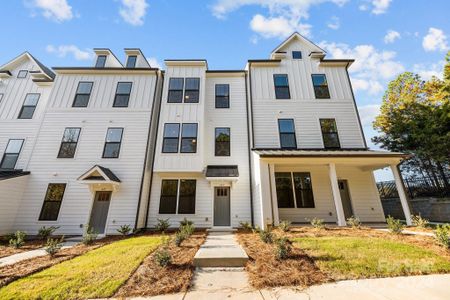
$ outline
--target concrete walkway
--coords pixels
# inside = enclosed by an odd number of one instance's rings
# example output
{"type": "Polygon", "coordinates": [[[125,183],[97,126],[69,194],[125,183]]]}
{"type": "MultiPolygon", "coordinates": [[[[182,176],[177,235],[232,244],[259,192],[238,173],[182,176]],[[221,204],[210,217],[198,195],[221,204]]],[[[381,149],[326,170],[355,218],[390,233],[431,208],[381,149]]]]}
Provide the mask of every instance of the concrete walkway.
{"type": "MultiPolygon", "coordinates": [[[[434,234],[429,232],[425,232],[413,231],[405,229],[402,232],[402,234],[414,235],[427,236],[434,237],[434,234]]],[[[375,230],[386,232],[390,232],[389,229],[377,229],[375,230]]]]}

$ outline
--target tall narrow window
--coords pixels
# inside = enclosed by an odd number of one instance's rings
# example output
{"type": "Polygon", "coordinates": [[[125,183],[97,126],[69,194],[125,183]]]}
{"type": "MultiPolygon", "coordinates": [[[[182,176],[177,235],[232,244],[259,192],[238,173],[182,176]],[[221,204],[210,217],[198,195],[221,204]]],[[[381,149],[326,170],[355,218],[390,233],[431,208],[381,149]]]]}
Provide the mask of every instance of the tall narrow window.
{"type": "Polygon", "coordinates": [[[199,101],[199,93],[200,79],[198,78],[187,78],[186,77],[184,102],[187,103],[198,103],[199,101]]]}
{"type": "Polygon", "coordinates": [[[36,93],[30,93],[28,94],[27,94],[19,115],[18,119],[32,119],[34,113],[40,97],[40,94],[36,93]]]}
{"type": "Polygon", "coordinates": [[[330,97],[327,80],[325,74],[314,74],[313,73],[312,78],[314,89],[315,97],[318,99],[329,99],[330,97]]]}
{"type": "Polygon", "coordinates": [[[196,180],[181,179],[180,182],[179,196],[178,207],[178,214],[194,214],[195,212],[196,185],[196,180]]]}
{"type": "Polygon", "coordinates": [[[23,145],[24,140],[22,139],[10,139],[8,142],[7,146],[5,151],[0,165],[0,169],[14,169],[16,164],[23,145]]]}
{"type": "Polygon", "coordinates": [[[17,78],[26,78],[28,74],[28,70],[20,70],[18,73],[17,78]]]}
{"type": "Polygon", "coordinates": [[[290,99],[290,92],[289,88],[288,75],[286,74],[274,74],[274,79],[275,93],[276,99],[290,99]]]}
{"type": "Polygon", "coordinates": [[[74,100],[72,107],[87,107],[88,105],[92,89],[93,83],[94,82],[79,82],[74,100]]]}
{"type": "Polygon", "coordinates": [[[337,128],[335,119],[320,119],[320,123],[322,134],[324,146],[324,148],[340,148],[340,143],[337,128]]]}
{"type": "Polygon", "coordinates": [[[229,84],[216,84],[215,87],[215,107],[218,108],[228,108],[230,107],[229,98],[229,84]]]}
{"type": "Polygon", "coordinates": [[[215,128],[215,156],[230,156],[230,128],[215,128]]]}
{"type": "Polygon", "coordinates": [[[294,201],[294,196],[292,186],[292,180],[290,172],[276,172],[275,175],[276,191],[278,203],[278,208],[295,208],[294,201]]]}
{"type": "Polygon", "coordinates": [[[182,101],[183,95],[184,79],[182,78],[170,78],[169,81],[168,99],[168,103],[181,103],[182,101]]]}
{"type": "Polygon", "coordinates": [[[292,51],[292,58],[295,59],[302,59],[302,52],[300,51],[292,51]]]}
{"type": "Polygon", "coordinates": [[[294,187],[296,202],[296,208],[314,208],[314,201],[310,173],[302,172],[303,173],[298,172],[294,172],[293,175],[294,183],[294,187]]]}
{"type": "Polygon", "coordinates": [[[66,128],[63,136],[59,152],[57,157],[60,158],[73,158],[75,154],[81,128],[66,128]]]}
{"type": "Polygon", "coordinates": [[[166,123],[164,126],[163,147],[162,152],[165,153],[178,153],[179,137],[180,124],[176,123],[166,123]]]}
{"type": "Polygon", "coordinates": [[[295,129],[294,120],[292,119],[279,119],[278,121],[280,140],[280,144],[281,148],[297,148],[296,138],[295,133],[295,129]]]}
{"type": "Polygon", "coordinates": [[[95,66],[97,68],[104,68],[106,63],[106,60],[107,56],[105,55],[99,55],[97,58],[95,66]]]}
{"type": "Polygon", "coordinates": [[[67,184],[63,183],[50,183],[48,186],[39,218],[39,221],[56,221],[58,217],[65,190],[67,184]]]}
{"type": "Polygon", "coordinates": [[[183,153],[196,153],[197,147],[197,124],[195,123],[184,123],[182,126],[181,143],[181,147],[180,152],[183,153]]]}
{"type": "Polygon", "coordinates": [[[161,186],[161,192],[159,208],[159,214],[195,214],[196,187],[196,179],[163,179],[161,186]]]}
{"type": "Polygon", "coordinates": [[[128,107],[129,100],[131,92],[132,86],[132,82],[118,82],[114,101],[113,107],[128,107]]]}
{"type": "Polygon", "coordinates": [[[306,172],[276,172],[275,175],[276,190],[278,205],[279,208],[313,208],[315,207],[310,173],[306,172]]]}
{"type": "Polygon", "coordinates": [[[123,132],[123,128],[108,128],[105,142],[103,154],[102,158],[118,158],[120,153],[121,144],[123,132]]]}
{"type": "Polygon", "coordinates": [[[128,68],[135,68],[137,59],[137,56],[135,55],[130,55],[132,56],[128,56],[126,66],[128,68]]]}
{"type": "Polygon", "coordinates": [[[161,191],[159,210],[160,215],[161,214],[175,214],[176,212],[177,200],[178,184],[178,180],[162,180],[161,191]]]}

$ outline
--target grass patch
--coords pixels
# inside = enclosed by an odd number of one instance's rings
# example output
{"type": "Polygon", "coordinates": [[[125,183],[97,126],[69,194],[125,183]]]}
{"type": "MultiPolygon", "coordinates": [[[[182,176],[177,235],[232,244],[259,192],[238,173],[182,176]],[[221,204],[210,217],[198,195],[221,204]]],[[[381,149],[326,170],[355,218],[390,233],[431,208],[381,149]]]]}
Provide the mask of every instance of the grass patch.
{"type": "Polygon", "coordinates": [[[348,279],[382,277],[427,274],[436,273],[446,273],[450,272],[450,261],[447,257],[439,255],[427,249],[414,245],[387,239],[375,237],[327,236],[320,237],[301,237],[292,239],[295,243],[294,245],[304,250],[315,262],[320,269],[330,274],[333,279],[348,279]]]}
{"type": "Polygon", "coordinates": [[[145,258],[149,254],[160,244],[161,240],[159,236],[141,236],[122,240],[91,251],[85,254],[51,267],[47,269],[16,281],[0,289],[0,299],[74,299],[99,298],[112,296],[117,289],[124,283],[145,258]]]}

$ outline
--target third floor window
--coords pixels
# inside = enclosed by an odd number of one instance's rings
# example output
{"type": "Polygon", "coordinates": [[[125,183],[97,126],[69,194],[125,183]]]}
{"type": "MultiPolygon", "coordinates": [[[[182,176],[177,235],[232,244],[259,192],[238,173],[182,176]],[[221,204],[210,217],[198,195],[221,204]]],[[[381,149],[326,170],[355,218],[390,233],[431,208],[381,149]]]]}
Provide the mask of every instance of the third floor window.
{"type": "Polygon", "coordinates": [[[40,94],[36,93],[30,93],[28,94],[27,94],[19,115],[18,119],[32,119],[34,113],[40,97],[40,94]]]}
{"type": "Polygon", "coordinates": [[[72,107],[87,107],[88,105],[92,89],[93,83],[94,82],[79,82],[74,100],[72,107]]]}
{"type": "Polygon", "coordinates": [[[327,80],[325,74],[314,74],[313,73],[312,78],[314,89],[315,97],[318,99],[329,99],[330,97],[327,80]]]}
{"type": "Polygon", "coordinates": [[[216,84],[215,87],[215,107],[218,108],[228,108],[230,107],[229,98],[229,84],[216,84]]]}
{"type": "Polygon", "coordinates": [[[200,78],[170,78],[169,81],[168,97],[167,102],[170,103],[182,103],[184,98],[184,103],[199,103],[199,94],[200,78]]]}
{"type": "Polygon", "coordinates": [[[128,107],[129,100],[131,92],[132,87],[132,83],[130,82],[118,82],[115,96],[114,101],[113,107],[128,107]]]}

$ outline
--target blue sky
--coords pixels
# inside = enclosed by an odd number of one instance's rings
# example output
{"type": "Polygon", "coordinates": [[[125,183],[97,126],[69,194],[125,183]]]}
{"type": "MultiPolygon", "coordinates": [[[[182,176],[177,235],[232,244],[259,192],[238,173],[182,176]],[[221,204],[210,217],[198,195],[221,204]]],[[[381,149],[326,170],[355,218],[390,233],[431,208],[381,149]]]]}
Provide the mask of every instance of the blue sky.
{"type": "MultiPolygon", "coordinates": [[[[298,31],[325,49],[329,58],[355,58],[356,62],[350,69],[351,76],[367,139],[374,135],[371,122],[377,113],[387,83],[404,70],[417,72],[425,78],[442,73],[445,52],[449,49],[450,40],[450,0],[280,0],[183,0],[17,0],[13,1],[2,1],[0,13],[4,26],[2,32],[3,45],[0,49],[0,64],[5,63],[26,49],[48,66],[80,66],[92,64],[92,47],[109,47],[119,58],[124,59],[123,48],[140,47],[153,65],[160,64],[167,58],[206,58],[211,69],[243,69],[248,58],[267,58],[273,48],[294,31],[298,31]]],[[[378,178],[389,178],[388,174],[378,178]]]]}

